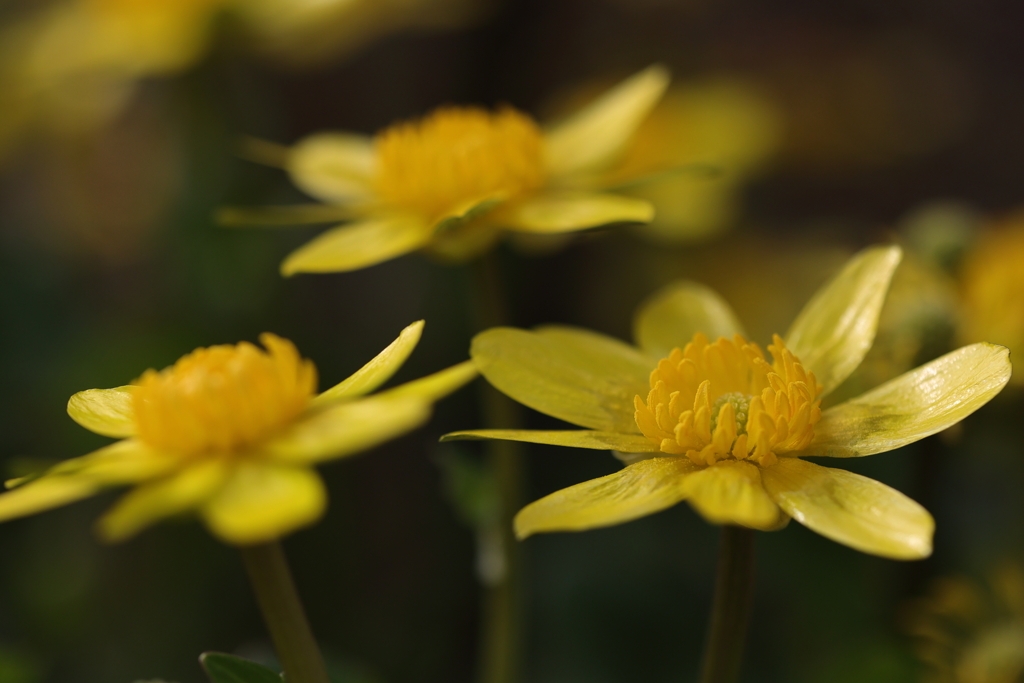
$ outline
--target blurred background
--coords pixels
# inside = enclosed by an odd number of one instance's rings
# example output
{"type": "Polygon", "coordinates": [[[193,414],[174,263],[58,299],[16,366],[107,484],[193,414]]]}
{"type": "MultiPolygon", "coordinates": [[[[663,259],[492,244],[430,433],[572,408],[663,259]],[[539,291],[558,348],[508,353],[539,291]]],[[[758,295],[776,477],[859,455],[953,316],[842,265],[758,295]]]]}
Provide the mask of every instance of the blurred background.
{"type": "MultiPolygon", "coordinates": [[[[475,283],[466,267],[441,265],[417,253],[354,273],[280,278],[278,263],[320,228],[252,229],[218,227],[212,218],[219,207],[307,202],[282,171],[248,161],[251,138],[286,145],[319,130],[372,132],[445,103],[511,104],[546,119],[567,111],[618,79],[657,61],[673,70],[673,88],[634,140],[625,162],[711,163],[721,173],[666,178],[636,189],[660,211],[653,226],[607,228],[567,240],[508,243],[498,252],[514,325],[567,322],[630,339],[632,312],[647,295],[674,278],[693,278],[719,289],[760,343],[783,331],[812,292],[859,246],[899,241],[908,251],[886,308],[876,348],[839,394],[852,395],[959,345],[983,339],[1021,349],[1024,333],[1024,214],[1018,214],[1024,170],[1024,46],[1019,39],[1020,7],[1007,1],[950,2],[846,0],[767,5],[748,0],[1,0],[0,22],[0,475],[15,477],[106,444],[65,416],[65,401],[77,390],[126,384],[148,367],[162,368],[196,347],[254,339],[264,330],[290,338],[318,366],[323,388],[345,378],[416,319],[427,319],[424,339],[396,381],[410,380],[467,358],[475,283]]],[[[1024,652],[1024,608],[971,612],[973,621],[938,655],[922,646],[921,600],[940,594],[936,578],[965,575],[979,581],[1024,555],[1024,465],[1020,391],[1013,386],[959,428],[904,449],[842,465],[899,489],[925,505],[937,518],[936,554],[923,562],[901,563],[862,555],[793,524],[782,532],[757,535],[758,589],[743,680],[754,682],[1016,681],[1024,663],[963,667],[987,622],[1011,623],[1010,654],[1024,652]]],[[[478,384],[440,403],[429,426],[372,452],[323,467],[332,500],[325,520],[285,541],[299,586],[338,683],[446,682],[474,679],[480,612],[476,533],[469,513],[479,445],[436,443],[443,432],[480,426],[478,384]]],[[[237,555],[193,521],[162,525],[121,546],[100,545],[90,528],[115,493],[0,526],[0,679],[3,683],[202,682],[197,655],[213,649],[265,660],[271,649],[237,555]]],[[[522,680],[534,683],[661,682],[695,678],[711,594],[718,532],[684,506],[607,530],[535,537],[524,543],[527,627],[522,680]]],[[[529,500],[620,467],[608,453],[538,446],[527,449],[529,500]]],[[[558,428],[554,420],[530,413],[529,427],[558,428]]]]}

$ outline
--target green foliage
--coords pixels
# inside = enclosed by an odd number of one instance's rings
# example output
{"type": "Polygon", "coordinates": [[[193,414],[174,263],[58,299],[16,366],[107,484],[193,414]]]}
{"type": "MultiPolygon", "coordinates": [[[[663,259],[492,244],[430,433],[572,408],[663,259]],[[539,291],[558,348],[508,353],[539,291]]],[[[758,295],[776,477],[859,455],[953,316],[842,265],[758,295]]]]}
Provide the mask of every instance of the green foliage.
{"type": "Polygon", "coordinates": [[[36,683],[42,679],[42,673],[37,662],[27,655],[12,648],[0,646],[0,680],[4,683],[36,683]]]}
{"type": "Polygon", "coordinates": [[[267,667],[245,659],[224,653],[209,652],[200,655],[200,662],[212,683],[282,683],[283,677],[267,667]]]}

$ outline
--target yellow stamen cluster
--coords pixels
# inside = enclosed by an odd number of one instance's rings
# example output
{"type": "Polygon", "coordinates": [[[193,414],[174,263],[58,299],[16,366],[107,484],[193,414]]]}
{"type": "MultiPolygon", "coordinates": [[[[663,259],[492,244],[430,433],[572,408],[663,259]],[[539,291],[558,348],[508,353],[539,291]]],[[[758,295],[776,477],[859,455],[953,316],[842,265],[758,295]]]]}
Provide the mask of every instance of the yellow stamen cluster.
{"type": "Polygon", "coordinates": [[[452,212],[463,211],[475,202],[490,198],[508,199],[540,187],[544,179],[542,135],[537,125],[529,116],[509,107],[493,112],[474,107],[442,107],[420,120],[396,124],[378,133],[375,139],[377,163],[376,192],[389,204],[422,213],[433,221],[452,212]]]}
{"type": "Polygon", "coordinates": [[[316,370],[311,361],[303,360],[291,342],[266,332],[259,338],[267,351],[245,342],[235,345],[222,345],[199,349],[181,358],[172,366],[161,371],[147,370],[135,383],[133,406],[137,432],[140,439],[158,451],[186,456],[202,454],[227,454],[254,446],[292,422],[307,406],[316,389],[316,370]]]}
{"type": "Polygon", "coordinates": [[[657,444],[662,452],[687,456],[697,465],[706,466],[724,458],[749,459],[763,466],[772,466],[778,454],[805,449],[813,437],[813,427],[821,417],[820,396],[822,388],[776,334],[769,348],[774,362],[769,364],[760,348],[739,335],[710,343],[705,335],[698,333],[682,350],[676,348],[651,372],[649,393],[645,402],[639,395],[635,397],[635,419],[642,433],[657,444]]]}

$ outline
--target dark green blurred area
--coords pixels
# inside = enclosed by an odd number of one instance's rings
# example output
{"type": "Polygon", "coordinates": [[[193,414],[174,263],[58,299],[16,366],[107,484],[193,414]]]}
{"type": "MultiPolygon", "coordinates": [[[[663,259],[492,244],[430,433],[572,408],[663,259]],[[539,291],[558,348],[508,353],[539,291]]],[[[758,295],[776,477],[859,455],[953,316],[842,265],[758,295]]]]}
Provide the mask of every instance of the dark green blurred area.
{"type": "MultiPolygon", "coordinates": [[[[1024,49],[1018,37],[1021,13],[1013,3],[799,2],[771,8],[755,2],[538,0],[500,3],[477,25],[443,33],[386,35],[342,61],[301,72],[243,56],[225,39],[197,66],[179,77],[144,83],[133,103],[89,145],[72,153],[50,140],[27,140],[0,171],[0,426],[0,474],[14,476],[107,444],[66,417],[66,400],[78,390],[121,385],[200,346],[249,340],[268,330],[289,338],[319,369],[322,389],[348,376],[416,319],[427,319],[423,341],[395,380],[410,380],[465,359],[474,330],[471,273],[414,255],[354,273],[281,279],[277,265],[317,230],[219,229],[211,218],[218,206],[302,202],[284,174],[237,158],[238,141],[247,134],[286,144],[321,129],[373,130],[447,102],[510,103],[535,112],[578,83],[665,62],[678,80],[729,72],[756,83],[776,98],[784,115],[784,141],[769,169],[744,187],[739,225],[710,242],[666,248],[625,227],[593,231],[546,257],[504,248],[499,255],[515,325],[566,322],[629,339],[632,311],[645,296],[677,276],[705,281],[724,294],[760,343],[784,330],[808,297],[854,248],[892,238],[901,217],[923,202],[957,197],[987,215],[1019,205],[1024,165],[1024,49]]],[[[888,484],[924,504],[937,519],[936,551],[926,562],[901,563],[863,555],[792,524],[782,532],[757,535],[758,590],[743,681],[800,683],[916,680],[919,668],[899,624],[902,606],[935,575],[978,571],[1024,551],[1024,437],[1020,395],[1007,393],[967,420],[958,434],[841,465],[888,484]]],[[[0,526],[0,683],[127,683],[140,679],[199,683],[198,653],[214,649],[265,660],[271,649],[235,550],[218,543],[194,520],[162,525],[121,546],[102,546],[91,526],[118,494],[112,494],[0,526]]],[[[441,402],[429,426],[366,454],[322,467],[332,500],[325,519],[285,541],[313,626],[342,683],[473,680],[480,606],[473,533],[447,499],[440,460],[456,447],[436,443],[442,433],[481,426],[476,384],[441,402]]],[[[528,632],[523,679],[531,683],[659,682],[695,679],[712,589],[717,531],[682,505],[637,522],[588,533],[548,535],[526,541],[528,632]]],[[[620,467],[609,454],[538,446],[528,449],[530,500],[620,467]]],[[[560,428],[551,418],[531,413],[529,427],[560,428]]],[[[459,442],[457,452],[478,458],[479,445],[459,442]]]]}

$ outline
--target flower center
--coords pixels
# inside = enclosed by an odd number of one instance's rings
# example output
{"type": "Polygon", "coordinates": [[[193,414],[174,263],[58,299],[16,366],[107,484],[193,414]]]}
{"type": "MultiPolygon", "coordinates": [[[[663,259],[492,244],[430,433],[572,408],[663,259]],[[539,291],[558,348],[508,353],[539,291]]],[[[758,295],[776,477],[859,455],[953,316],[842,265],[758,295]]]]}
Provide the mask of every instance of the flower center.
{"type": "Polygon", "coordinates": [[[316,370],[312,362],[302,359],[292,342],[268,333],[259,337],[267,351],[245,342],[235,345],[222,345],[198,349],[180,359],[172,366],[161,371],[147,370],[135,383],[133,406],[138,437],[156,450],[186,456],[240,451],[258,444],[291,423],[307,406],[316,389],[316,370]]]}
{"type": "Polygon", "coordinates": [[[720,338],[712,344],[699,332],[682,350],[675,348],[650,374],[651,389],[645,402],[639,395],[635,397],[635,418],[639,429],[665,453],[685,455],[698,465],[711,465],[723,458],[750,459],[765,467],[774,464],[778,454],[805,449],[813,437],[813,426],[821,418],[820,399],[822,388],[776,334],[769,348],[774,362],[769,364],[760,348],[737,334],[732,340],[720,338]]]}
{"type": "Polygon", "coordinates": [[[727,403],[731,404],[733,413],[737,428],[737,434],[742,434],[746,433],[746,427],[748,419],[749,407],[751,396],[737,392],[729,392],[719,397],[714,403],[712,407],[710,428],[712,433],[716,431],[719,418],[723,406],[727,403]]]}
{"type": "Polygon", "coordinates": [[[510,107],[504,107],[493,113],[477,107],[442,107],[420,120],[394,124],[375,135],[377,174],[375,180],[377,193],[389,204],[425,214],[431,221],[464,212],[477,203],[489,199],[504,200],[533,190],[543,185],[544,173],[542,137],[537,124],[528,116],[510,107]]]}

